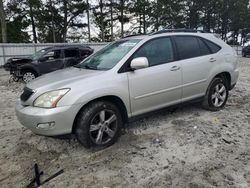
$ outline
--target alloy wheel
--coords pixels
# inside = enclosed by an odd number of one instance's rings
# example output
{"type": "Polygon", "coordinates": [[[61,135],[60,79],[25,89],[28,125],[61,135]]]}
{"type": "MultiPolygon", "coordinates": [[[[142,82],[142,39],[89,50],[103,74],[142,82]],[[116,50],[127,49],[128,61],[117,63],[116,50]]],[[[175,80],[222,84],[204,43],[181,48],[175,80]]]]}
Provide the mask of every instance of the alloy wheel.
{"type": "Polygon", "coordinates": [[[214,89],[211,97],[212,101],[212,104],[216,107],[220,107],[222,106],[226,99],[227,93],[225,85],[221,83],[220,83],[218,84],[214,87],[214,89]]]}
{"type": "Polygon", "coordinates": [[[111,110],[106,109],[99,111],[92,119],[90,124],[89,131],[90,137],[93,142],[98,145],[103,145],[107,143],[114,137],[117,130],[117,118],[116,113],[111,110]]]}

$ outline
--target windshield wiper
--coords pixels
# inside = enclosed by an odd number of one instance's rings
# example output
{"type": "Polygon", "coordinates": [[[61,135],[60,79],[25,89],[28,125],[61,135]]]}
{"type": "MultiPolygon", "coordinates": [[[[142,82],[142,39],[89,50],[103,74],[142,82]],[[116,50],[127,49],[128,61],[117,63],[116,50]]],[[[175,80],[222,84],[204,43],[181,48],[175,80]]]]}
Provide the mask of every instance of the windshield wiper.
{"type": "Polygon", "coordinates": [[[86,64],[86,65],[83,66],[84,68],[92,70],[97,70],[97,68],[95,67],[90,66],[86,64]]]}

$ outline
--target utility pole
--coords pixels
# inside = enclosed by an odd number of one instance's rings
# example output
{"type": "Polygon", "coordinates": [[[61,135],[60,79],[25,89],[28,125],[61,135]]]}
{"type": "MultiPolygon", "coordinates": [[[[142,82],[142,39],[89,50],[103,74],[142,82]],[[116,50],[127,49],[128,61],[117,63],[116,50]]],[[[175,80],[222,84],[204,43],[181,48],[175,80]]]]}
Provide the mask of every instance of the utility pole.
{"type": "Polygon", "coordinates": [[[7,43],[7,29],[6,25],[5,14],[3,6],[3,2],[4,1],[0,0],[0,19],[1,25],[2,37],[2,41],[3,43],[7,43]]]}
{"type": "Polygon", "coordinates": [[[53,42],[56,43],[55,28],[54,22],[54,18],[53,7],[52,0],[50,0],[50,8],[51,16],[52,28],[53,42]]]}

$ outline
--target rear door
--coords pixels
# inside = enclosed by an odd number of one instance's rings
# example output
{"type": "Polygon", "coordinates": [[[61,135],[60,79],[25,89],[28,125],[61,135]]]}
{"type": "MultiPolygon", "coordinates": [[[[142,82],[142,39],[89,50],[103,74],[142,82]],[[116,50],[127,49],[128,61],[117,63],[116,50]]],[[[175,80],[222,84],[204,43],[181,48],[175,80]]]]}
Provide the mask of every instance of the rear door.
{"type": "Polygon", "coordinates": [[[179,59],[182,67],[183,85],[183,92],[182,96],[184,102],[185,101],[205,95],[206,89],[206,85],[207,79],[215,63],[219,60],[216,53],[221,49],[213,43],[202,38],[194,36],[175,36],[174,38],[179,56],[178,60],[179,59]]]}
{"type": "Polygon", "coordinates": [[[80,62],[80,58],[79,49],[77,48],[68,48],[70,49],[65,49],[64,52],[64,67],[68,67],[78,64],[80,62]]]}
{"type": "Polygon", "coordinates": [[[130,61],[134,58],[141,57],[146,57],[149,62],[149,67],[147,68],[137,70],[128,72],[129,88],[130,93],[131,109],[133,115],[137,115],[154,110],[173,104],[177,103],[181,101],[181,86],[182,84],[180,63],[175,61],[175,55],[173,47],[171,38],[167,37],[162,37],[160,38],[152,39],[145,44],[138,50],[135,52],[130,61]]]}

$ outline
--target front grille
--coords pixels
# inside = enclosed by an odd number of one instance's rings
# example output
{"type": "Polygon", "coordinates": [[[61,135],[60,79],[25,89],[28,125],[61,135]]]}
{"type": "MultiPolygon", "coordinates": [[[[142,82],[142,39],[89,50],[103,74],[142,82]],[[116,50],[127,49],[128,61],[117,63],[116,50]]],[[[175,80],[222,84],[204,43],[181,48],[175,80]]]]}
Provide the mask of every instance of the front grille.
{"type": "Polygon", "coordinates": [[[21,100],[23,101],[27,101],[29,98],[34,92],[30,89],[26,87],[23,89],[23,92],[20,97],[21,100]]]}

